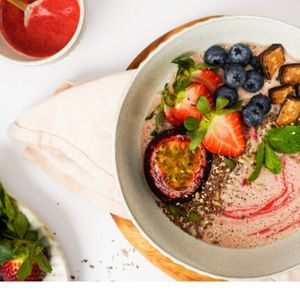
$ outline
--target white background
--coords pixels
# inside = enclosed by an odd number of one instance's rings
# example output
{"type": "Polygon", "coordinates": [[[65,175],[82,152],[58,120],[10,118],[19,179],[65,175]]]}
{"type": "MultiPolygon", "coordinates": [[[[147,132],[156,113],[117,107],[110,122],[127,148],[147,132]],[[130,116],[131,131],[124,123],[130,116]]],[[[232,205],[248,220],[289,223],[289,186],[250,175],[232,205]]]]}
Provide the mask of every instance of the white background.
{"type": "Polygon", "coordinates": [[[8,137],[6,133],[7,128],[25,108],[47,97],[64,79],[91,79],[124,70],[133,58],[152,41],[173,28],[193,19],[210,15],[226,14],[237,15],[258,15],[272,17],[300,26],[300,0],[158,0],[86,0],[86,16],[84,33],[79,44],[67,58],[49,65],[38,67],[19,67],[0,60],[0,179],[12,193],[32,207],[57,235],[59,241],[63,247],[71,270],[71,274],[82,280],[100,281],[105,280],[172,280],[153,266],[141,255],[134,250],[121,234],[108,213],[59,186],[35,167],[22,159],[21,155],[23,146],[8,137]],[[80,262],[84,259],[88,259],[88,263],[80,262]]]}

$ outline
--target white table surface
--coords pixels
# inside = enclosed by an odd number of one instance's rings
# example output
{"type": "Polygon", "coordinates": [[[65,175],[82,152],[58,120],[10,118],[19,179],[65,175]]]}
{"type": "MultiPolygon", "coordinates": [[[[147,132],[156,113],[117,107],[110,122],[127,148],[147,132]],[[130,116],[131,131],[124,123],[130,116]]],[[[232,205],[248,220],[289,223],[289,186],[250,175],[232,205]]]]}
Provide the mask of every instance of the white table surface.
{"type": "Polygon", "coordinates": [[[124,70],[130,61],[153,40],[176,26],[199,17],[222,14],[258,15],[272,17],[300,26],[300,0],[251,0],[246,1],[238,0],[108,0],[86,0],[86,28],[80,43],[68,57],[61,61],[41,67],[21,67],[0,61],[0,179],[12,193],[31,206],[57,235],[66,255],[72,275],[81,280],[101,281],[106,280],[172,280],[152,265],[126,241],[107,212],[79,197],[58,185],[37,168],[21,158],[22,150],[24,146],[8,137],[6,133],[7,128],[25,108],[47,97],[64,79],[90,79],[124,70]]]}

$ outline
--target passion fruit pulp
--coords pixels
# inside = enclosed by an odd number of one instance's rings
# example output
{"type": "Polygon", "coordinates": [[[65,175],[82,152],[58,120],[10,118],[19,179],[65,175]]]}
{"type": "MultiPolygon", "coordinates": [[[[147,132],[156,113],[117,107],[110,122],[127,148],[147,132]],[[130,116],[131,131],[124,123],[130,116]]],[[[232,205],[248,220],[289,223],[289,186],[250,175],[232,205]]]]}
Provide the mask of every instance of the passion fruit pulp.
{"type": "Polygon", "coordinates": [[[161,133],[150,142],[146,149],[144,159],[144,170],[146,179],[149,186],[159,199],[169,204],[182,203],[190,200],[195,192],[201,190],[202,186],[209,174],[211,162],[211,157],[209,152],[201,145],[194,151],[189,150],[190,139],[182,129],[170,129],[161,133]]]}

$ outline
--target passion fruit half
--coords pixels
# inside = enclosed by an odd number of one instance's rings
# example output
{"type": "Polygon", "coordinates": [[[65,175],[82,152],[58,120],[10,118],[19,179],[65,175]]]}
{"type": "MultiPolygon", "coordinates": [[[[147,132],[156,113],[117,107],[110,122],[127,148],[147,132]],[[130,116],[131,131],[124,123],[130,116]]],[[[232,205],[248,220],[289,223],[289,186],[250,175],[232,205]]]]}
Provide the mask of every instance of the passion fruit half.
{"type": "Polygon", "coordinates": [[[211,154],[201,145],[194,151],[189,150],[190,139],[182,129],[170,129],[161,133],[150,142],[146,149],[144,159],[144,170],[146,179],[149,186],[159,199],[169,204],[188,202],[196,191],[200,191],[209,174],[211,163],[211,154]]]}

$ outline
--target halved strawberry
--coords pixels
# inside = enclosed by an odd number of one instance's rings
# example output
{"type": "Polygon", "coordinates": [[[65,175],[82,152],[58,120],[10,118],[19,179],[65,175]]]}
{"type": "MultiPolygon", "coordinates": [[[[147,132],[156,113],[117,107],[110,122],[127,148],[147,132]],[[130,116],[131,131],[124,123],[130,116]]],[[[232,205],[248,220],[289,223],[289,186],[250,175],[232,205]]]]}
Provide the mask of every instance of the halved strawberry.
{"type": "Polygon", "coordinates": [[[217,88],[224,83],[223,82],[223,81],[219,74],[214,71],[210,69],[202,69],[200,70],[194,71],[191,75],[191,80],[194,82],[199,82],[206,86],[210,91],[212,93],[214,93],[217,88]]]}
{"type": "Polygon", "coordinates": [[[173,100],[173,106],[169,106],[165,104],[164,109],[165,117],[171,124],[175,126],[179,126],[183,124],[185,119],[188,117],[193,117],[199,120],[203,116],[200,112],[196,107],[196,103],[199,97],[202,96],[206,97],[209,101],[212,108],[214,104],[213,97],[211,93],[203,84],[199,83],[192,83],[184,90],[178,93],[175,100],[173,100]]]}
{"type": "Polygon", "coordinates": [[[246,143],[245,138],[243,132],[243,124],[239,112],[235,112],[230,114],[216,115],[212,118],[210,123],[205,136],[202,143],[205,148],[212,153],[221,155],[234,157],[239,156],[245,151],[246,143]]]}
{"type": "MultiPolygon", "coordinates": [[[[19,279],[17,275],[19,270],[24,262],[25,258],[24,257],[21,257],[8,261],[1,266],[0,265],[0,270],[2,277],[4,281],[19,281],[19,279]]],[[[39,266],[35,261],[32,265],[32,270],[29,276],[27,277],[26,277],[25,281],[42,281],[46,275],[46,273],[40,270],[39,266]]]]}

